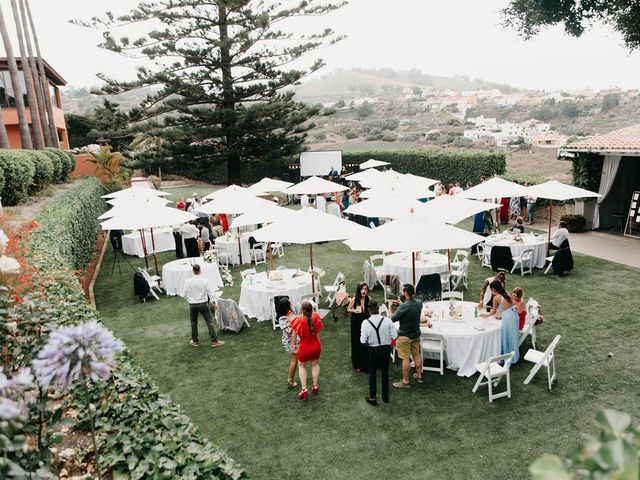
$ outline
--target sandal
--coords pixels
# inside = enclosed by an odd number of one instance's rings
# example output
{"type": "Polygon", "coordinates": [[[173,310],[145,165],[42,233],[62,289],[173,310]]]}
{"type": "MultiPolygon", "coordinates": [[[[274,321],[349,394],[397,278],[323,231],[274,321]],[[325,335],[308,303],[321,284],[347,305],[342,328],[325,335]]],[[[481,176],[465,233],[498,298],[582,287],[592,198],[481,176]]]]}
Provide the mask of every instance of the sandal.
{"type": "Polygon", "coordinates": [[[288,379],[287,381],[289,388],[293,388],[297,387],[298,384],[297,383],[294,379],[288,379]]]}

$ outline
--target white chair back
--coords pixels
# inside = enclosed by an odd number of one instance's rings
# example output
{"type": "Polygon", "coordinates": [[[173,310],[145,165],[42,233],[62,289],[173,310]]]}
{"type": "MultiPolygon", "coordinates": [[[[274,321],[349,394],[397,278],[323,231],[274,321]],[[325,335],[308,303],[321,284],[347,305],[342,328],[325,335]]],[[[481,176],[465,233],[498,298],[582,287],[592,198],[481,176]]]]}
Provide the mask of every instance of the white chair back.
{"type": "Polygon", "coordinates": [[[552,385],[556,378],[555,357],[555,350],[562,336],[557,334],[544,352],[531,349],[526,353],[524,359],[535,364],[534,365],[529,374],[523,383],[528,385],[540,368],[544,367],[547,369],[548,379],[548,387],[551,392],[552,385]]]}
{"type": "Polygon", "coordinates": [[[375,285],[377,281],[377,277],[374,266],[368,261],[370,260],[365,260],[363,266],[363,278],[364,282],[371,287],[375,285]]]}
{"type": "Polygon", "coordinates": [[[442,295],[442,300],[447,300],[454,299],[459,301],[463,301],[464,300],[464,296],[462,292],[453,291],[449,291],[447,292],[443,292],[442,295]]]}
{"type": "Polygon", "coordinates": [[[241,272],[241,277],[244,281],[248,276],[252,275],[256,275],[257,273],[256,269],[254,268],[250,268],[252,269],[246,269],[242,271],[241,272]]]}
{"type": "Polygon", "coordinates": [[[487,385],[490,404],[495,399],[501,398],[505,396],[511,398],[510,369],[511,363],[515,352],[509,352],[511,353],[490,357],[486,362],[475,365],[476,369],[479,373],[478,379],[472,390],[474,394],[480,386],[487,385]],[[507,380],[507,387],[505,391],[497,394],[493,394],[493,388],[497,386],[501,379],[506,376],[507,380]]]}
{"type": "Polygon", "coordinates": [[[429,332],[421,333],[420,340],[423,358],[423,364],[422,371],[432,371],[439,372],[442,376],[444,373],[444,360],[445,342],[444,337],[440,334],[429,332]],[[439,367],[433,367],[427,366],[424,360],[424,353],[435,354],[438,356],[439,363],[439,367]]]}

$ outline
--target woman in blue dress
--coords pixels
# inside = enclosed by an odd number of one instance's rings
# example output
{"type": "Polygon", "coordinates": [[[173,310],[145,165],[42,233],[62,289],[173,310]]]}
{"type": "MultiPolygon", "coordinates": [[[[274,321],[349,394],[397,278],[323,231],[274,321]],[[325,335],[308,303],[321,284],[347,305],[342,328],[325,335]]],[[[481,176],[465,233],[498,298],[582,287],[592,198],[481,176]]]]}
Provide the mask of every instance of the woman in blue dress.
{"type": "Polygon", "coordinates": [[[506,292],[503,285],[498,281],[493,281],[489,286],[493,295],[492,311],[482,316],[486,318],[492,316],[502,321],[501,330],[501,354],[505,354],[513,351],[514,355],[512,363],[516,363],[519,359],[519,316],[512,302],[511,296],[506,292]]]}

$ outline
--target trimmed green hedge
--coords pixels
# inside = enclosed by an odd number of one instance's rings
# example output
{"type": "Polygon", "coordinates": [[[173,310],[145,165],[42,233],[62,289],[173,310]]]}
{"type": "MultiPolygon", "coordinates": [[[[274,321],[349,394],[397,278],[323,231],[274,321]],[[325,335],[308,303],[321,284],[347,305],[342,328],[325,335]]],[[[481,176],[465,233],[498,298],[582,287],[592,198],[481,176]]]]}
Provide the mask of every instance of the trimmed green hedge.
{"type": "MultiPolygon", "coordinates": [[[[237,479],[250,478],[244,471],[210,442],[202,437],[194,425],[166,395],[161,394],[148,376],[136,365],[128,351],[118,357],[118,366],[108,381],[93,385],[90,392],[91,402],[97,406],[97,433],[102,465],[106,465],[125,478],[237,479]]],[[[83,295],[81,287],[72,269],[84,266],[91,257],[98,230],[96,217],[107,207],[101,196],[104,189],[96,178],[89,178],[79,187],[65,194],[41,211],[36,219],[39,225],[32,235],[30,245],[30,263],[39,269],[34,278],[35,288],[41,287],[58,324],[71,324],[99,319],[99,313],[91,307],[83,295]]],[[[84,405],[86,392],[82,387],[71,390],[70,401],[75,405],[84,405]]],[[[81,414],[79,426],[88,429],[83,407],[77,407],[81,414]]]]}
{"type": "Polygon", "coordinates": [[[458,181],[463,185],[470,180],[473,184],[477,184],[481,175],[488,177],[503,174],[506,169],[506,154],[502,152],[440,149],[424,149],[426,150],[351,152],[342,152],[342,164],[362,163],[369,159],[374,159],[389,162],[391,168],[399,172],[413,174],[441,180],[444,185],[458,181]]]}
{"type": "Polygon", "coordinates": [[[0,194],[4,205],[14,205],[23,201],[28,198],[29,192],[33,183],[36,169],[33,161],[29,158],[25,159],[21,158],[20,151],[6,150],[0,150],[0,168],[4,170],[5,181],[3,189],[0,194]]]}

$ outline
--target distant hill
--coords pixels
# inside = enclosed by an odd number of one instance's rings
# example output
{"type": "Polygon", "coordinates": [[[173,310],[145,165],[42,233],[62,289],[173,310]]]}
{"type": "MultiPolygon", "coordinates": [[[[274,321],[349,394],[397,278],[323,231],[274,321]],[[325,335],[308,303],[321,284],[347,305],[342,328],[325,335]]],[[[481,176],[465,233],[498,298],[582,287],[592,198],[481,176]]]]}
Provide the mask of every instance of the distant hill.
{"type": "Polygon", "coordinates": [[[71,113],[81,115],[85,115],[91,113],[94,109],[102,104],[105,98],[118,103],[125,111],[139,104],[149,93],[151,89],[145,88],[115,96],[111,95],[96,95],[91,93],[92,89],[84,87],[79,88],[75,87],[67,87],[61,91],[63,108],[66,113],[71,113]]]}

